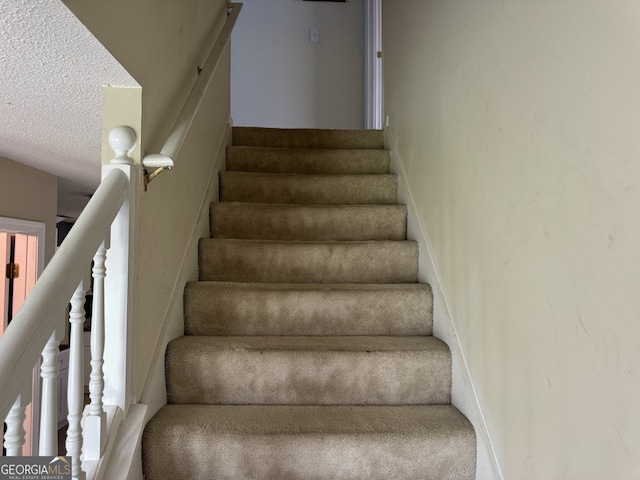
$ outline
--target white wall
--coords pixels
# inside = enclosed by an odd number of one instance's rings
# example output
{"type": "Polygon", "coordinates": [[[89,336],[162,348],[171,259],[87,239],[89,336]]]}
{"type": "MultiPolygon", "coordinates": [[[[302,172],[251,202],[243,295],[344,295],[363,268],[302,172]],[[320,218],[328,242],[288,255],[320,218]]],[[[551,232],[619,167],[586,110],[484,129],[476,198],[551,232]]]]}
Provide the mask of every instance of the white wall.
{"type": "Polygon", "coordinates": [[[398,0],[383,3],[385,108],[393,137],[434,262],[432,271],[454,323],[504,479],[636,479],[640,477],[640,268],[640,28],[639,4],[625,0],[567,0],[563,2],[398,0]]]}
{"type": "Polygon", "coordinates": [[[364,0],[349,0],[345,3],[329,2],[306,2],[299,0],[245,0],[243,9],[232,37],[232,115],[235,125],[247,125],[292,128],[364,128],[364,0]],[[312,27],[319,29],[320,41],[316,44],[309,43],[309,31],[312,27]]]}

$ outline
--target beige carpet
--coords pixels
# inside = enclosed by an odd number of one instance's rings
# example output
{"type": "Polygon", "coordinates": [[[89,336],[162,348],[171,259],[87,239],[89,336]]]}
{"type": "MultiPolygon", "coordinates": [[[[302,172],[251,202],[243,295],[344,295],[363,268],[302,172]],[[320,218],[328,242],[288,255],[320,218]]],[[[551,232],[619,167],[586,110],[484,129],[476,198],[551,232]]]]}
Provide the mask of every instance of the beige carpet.
{"type": "Polygon", "coordinates": [[[143,439],[143,471],[148,479],[474,479],[477,445],[472,425],[451,404],[451,356],[447,345],[432,336],[432,293],[429,285],[417,284],[418,244],[406,240],[406,207],[397,204],[397,178],[389,173],[389,160],[380,131],[288,130],[234,127],[234,146],[228,149],[227,169],[220,177],[220,202],[211,205],[211,237],[199,241],[200,281],[189,283],[185,290],[185,335],[168,344],[166,356],[167,404],[148,422],[143,439]]]}

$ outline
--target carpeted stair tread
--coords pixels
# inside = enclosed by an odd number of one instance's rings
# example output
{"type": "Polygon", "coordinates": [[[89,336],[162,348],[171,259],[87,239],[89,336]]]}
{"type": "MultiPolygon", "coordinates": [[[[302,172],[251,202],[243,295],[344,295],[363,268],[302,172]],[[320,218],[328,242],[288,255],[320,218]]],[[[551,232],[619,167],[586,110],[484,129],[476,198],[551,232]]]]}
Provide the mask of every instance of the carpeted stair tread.
{"type": "Polygon", "coordinates": [[[182,336],[169,343],[166,357],[167,393],[168,403],[328,405],[375,405],[450,404],[451,372],[451,354],[445,343],[431,336],[392,337],[370,336],[307,336],[299,337],[277,336],[182,336]]]}
{"type": "Polygon", "coordinates": [[[364,241],[342,242],[291,242],[202,238],[199,243],[199,279],[204,281],[260,282],[279,283],[413,283],[418,281],[418,250],[417,243],[412,241],[364,241]]]}
{"type": "Polygon", "coordinates": [[[274,173],[317,174],[389,174],[390,158],[389,150],[375,149],[308,149],[271,148],[233,146],[227,148],[227,158],[226,163],[228,171],[274,173]]]}
{"type": "Polygon", "coordinates": [[[321,241],[334,240],[342,241],[359,240],[404,240],[406,236],[406,228],[407,210],[405,205],[280,205],[243,203],[239,202],[223,203],[211,204],[210,213],[211,238],[223,238],[277,240],[317,240],[321,241]]]}
{"type": "Polygon", "coordinates": [[[395,479],[470,480],[475,478],[476,443],[473,428],[465,417],[454,407],[446,405],[424,406],[257,406],[169,405],[162,408],[145,428],[142,454],[147,480],[170,479],[180,480],[207,479],[299,480],[306,479],[345,480],[386,480],[395,479]]]}
{"type": "Polygon", "coordinates": [[[330,129],[286,129],[255,127],[233,127],[233,146],[246,146],[286,148],[298,148],[305,149],[309,148],[332,149],[384,149],[384,138],[382,130],[352,130],[330,129]]]}
{"type": "Polygon", "coordinates": [[[184,302],[186,335],[397,335],[431,335],[433,304],[431,288],[428,284],[285,284],[261,283],[205,282],[191,282],[186,285],[184,302]]]}
{"type": "Polygon", "coordinates": [[[397,204],[397,176],[391,175],[318,175],[279,174],[236,172],[220,172],[220,202],[242,202],[276,204],[334,205],[355,204],[397,204]]]}

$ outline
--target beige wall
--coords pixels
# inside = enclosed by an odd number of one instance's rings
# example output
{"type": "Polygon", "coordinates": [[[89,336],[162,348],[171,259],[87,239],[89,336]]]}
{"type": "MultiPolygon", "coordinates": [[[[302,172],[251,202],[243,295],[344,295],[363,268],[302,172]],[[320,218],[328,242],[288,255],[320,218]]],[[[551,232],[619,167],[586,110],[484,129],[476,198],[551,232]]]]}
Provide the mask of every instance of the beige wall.
{"type": "Polygon", "coordinates": [[[383,3],[385,113],[435,265],[430,275],[437,278],[457,333],[504,479],[634,479],[640,476],[640,320],[640,188],[640,88],[640,11],[635,1],[571,0],[562,2],[399,0],[383,3]]]}
{"type": "Polygon", "coordinates": [[[149,152],[159,150],[197,75],[197,67],[203,64],[222,24],[226,18],[226,0],[182,0],[178,1],[164,0],[62,0],[70,9],[138,82],[143,87],[142,140],[149,152]]]}
{"type": "Polygon", "coordinates": [[[48,173],[0,157],[0,216],[32,221],[43,222],[45,226],[46,243],[45,248],[45,266],[55,253],[56,237],[57,177],[48,173]]]}
{"type": "MultiPolygon", "coordinates": [[[[184,286],[178,282],[181,269],[188,268],[193,272],[189,280],[197,280],[197,255],[188,251],[192,235],[205,236],[208,230],[199,233],[195,230],[203,203],[208,207],[207,195],[210,182],[217,184],[216,170],[225,162],[218,157],[226,152],[220,148],[225,145],[229,114],[229,49],[227,48],[224,59],[221,63],[212,85],[211,90],[186,142],[173,170],[163,173],[149,185],[149,190],[143,197],[140,212],[138,307],[135,348],[139,356],[136,372],[137,395],[141,394],[157,340],[161,333],[159,329],[164,319],[171,314],[172,302],[181,302],[184,286]]],[[[181,308],[172,320],[182,329],[184,318],[181,308]]],[[[164,366],[163,355],[160,360],[164,366]]]]}
{"type": "Polygon", "coordinates": [[[243,10],[232,38],[232,116],[236,125],[247,125],[292,128],[364,128],[364,0],[349,0],[345,3],[323,2],[306,2],[299,0],[245,0],[243,10]],[[309,31],[312,27],[319,29],[320,41],[316,44],[309,42],[309,31]]]}
{"type": "MultiPolygon", "coordinates": [[[[137,265],[137,283],[135,287],[134,360],[134,384],[136,399],[140,398],[151,371],[156,371],[155,362],[162,366],[166,335],[175,336],[181,333],[183,318],[174,305],[181,300],[185,279],[196,279],[196,255],[189,250],[200,229],[196,227],[202,205],[208,202],[209,186],[221,148],[225,143],[230,110],[230,63],[228,47],[205,101],[173,169],[157,177],[140,199],[139,240],[136,257],[137,265]]],[[[108,127],[123,123],[139,130],[141,145],[133,154],[137,161],[146,154],[159,152],[185,99],[197,77],[197,67],[203,64],[226,18],[226,0],[144,0],[90,1],[64,0],[71,9],[141,85],[141,100],[139,89],[105,89],[105,137],[108,127]]],[[[146,401],[156,404],[163,391],[159,388],[148,395],[146,401]]]]}

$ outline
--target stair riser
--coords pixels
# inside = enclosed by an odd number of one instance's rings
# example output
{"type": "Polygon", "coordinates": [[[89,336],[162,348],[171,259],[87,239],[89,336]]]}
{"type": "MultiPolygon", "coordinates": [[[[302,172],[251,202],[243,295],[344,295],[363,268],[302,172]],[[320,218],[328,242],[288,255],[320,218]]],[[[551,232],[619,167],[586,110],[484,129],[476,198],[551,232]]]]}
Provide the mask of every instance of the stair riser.
{"type": "MultiPolygon", "coordinates": [[[[185,446],[175,446],[179,453],[175,454],[178,459],[197,458],[199,461],[181,462],[156,474],[152,468],[147,470],[146,480],[161,479],[184,480],[202,479],[231,480],[245,479],[258,480],[287,480],[310,479],[341,480],[388,480],[392,479],[413,480],[470,480],[475,478],[473,448],[472,439],[455,442],[455,448],[451,448],[446,441],[439,444],[423,438],[398,440],[391,436],[375,435],[355,435],[329,436],[325,435],[285,436],[281,435],[256,437],[237,435],[220,435],[202,442],[187,438],[185,446]]],[[[151,466],[161,460],[149,455],[146,460],[151,466]]]]}
{"type": "Polygon", "coordinates": [[[317,150],[313,149],[301,150],[276,148],[272,149],[249,147],[228,147],[227,152],[227,171],[274,173],[316,174],[389,174],[389,152],[385,150],[317,150]]]}
{"type": "Polygon", "coordinates": [[[244,202],[268,204],[331,205],[391,205],[397,203],[397,177],[393,175],[348,175],[336,176],[314,175],[289,175],[225,172],[220,173],[220,201],[225,202],[244,202]]]}
{"type": "Polygon", "coordinates": [[[404,240],[406,236],[406,207],[397,205],[355,206],[300,206],[262,205],[238,203],[216,203],[211,206],[210,215],[211,237],[222,238],[275,240],[308,240],[325,241],[374,240],[404,240]]]}
{"type": "Polygon", "coordinates": [[[324,479],[329,480],[387,480],[394,479],[471,480],[475,478],[476,440],[473,430],[467,419],[452,406],[336,407],[271,406],[224,406],[196,405],[190,406],[170,405],[165,407],[148,423],[144,433],[142,454],[147,480],[237,479],[272,480],[324,479]]]}
{"type": "Polygon", "coordinates": [[[179,480],[208,479],[297,480],[301,479],[352,480],[426,480],[471,480],[475,478],[476,441],[473,429],[467,420],[452,406],[410,407],[313,407],[289,406],[241,407],[196,405],[188,407],[166,406],[148,424],[144,434],[142,455],[147,480],[175,479],[179,480]]]}
{"type": "Polygon", "coordinates": [[[231,240],[201,239],[199,246],[200,281],[260,282],[285,283],[412,283],[417,282],[418,253],[416,242],[305,243],[237,241],[231,240]]]}
{"type": "Polygon", "coordinates": [[[383,131],[367,130],[339,130],[305,129],[282,129],[247,127],[233,127],[233,146],[251,146],[275,148],[298,148],[343,149],[382,149],[384,145],[383,131]]]}
{"type": "Polygon", "coordinates": [[[320,288],[306,289],[294,285],[278,287],[265,284],[224,284],[209,282],[194,282],[187,285],[185,293],[185,335],[319,335],[381,335],[385,336],[432,335],[432,298],[430,286],[424,284],[408,285],[385,285],[378,288],[334,285],[324,289],[320,288]]]}
{"type": "Polygon", "coordinates": [[[249,351],[213,350],[191,345],[189,351],[167,349],[167,368],[168,402],[175,404],[228,404],[297,405],[406,405],[450,403],[451,361],[448,352],[365,352],[249,351]]]}

